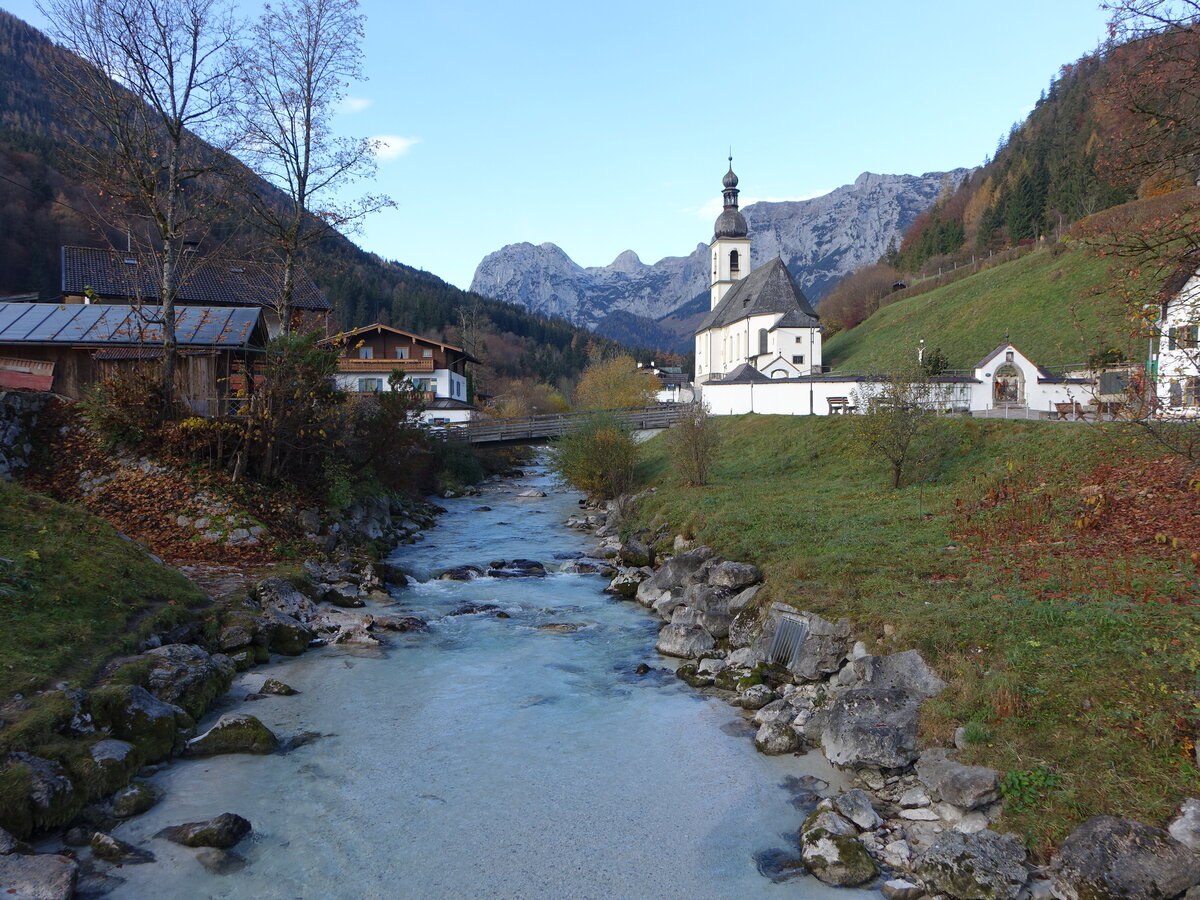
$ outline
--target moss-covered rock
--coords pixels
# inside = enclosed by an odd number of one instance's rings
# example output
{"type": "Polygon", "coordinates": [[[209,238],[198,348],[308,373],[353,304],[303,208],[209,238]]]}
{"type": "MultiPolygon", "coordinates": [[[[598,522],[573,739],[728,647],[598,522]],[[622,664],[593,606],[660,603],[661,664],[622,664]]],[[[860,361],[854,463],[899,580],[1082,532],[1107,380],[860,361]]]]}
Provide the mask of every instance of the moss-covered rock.
{"type": "Polygon", "coordinates": [[[27,766],[16,760],[10,759],[0,765],[0,827],[19,838],[29,837],[33,830],[32,812],[29,803],[32,781],[32,774],[27,766]]]}
{"type": "Polygon", "coordinates": [[[129,818],[144,813],[156,805],[161,798],[161,792],[151,784],[144,782],[134,782],[116,791],[113,795],[109,804],[113,815],[118,818],[129,818]]]}
{"type": "Polygon", "coordinates": [[[676,671],[676,676],[694,688],[702,688],[711,686],[714,682],[713,676],[705,673],[700,673],[696,664],[689,663],[679,667],[676,671]]]}
{"type": "Polygon", "coordinates": [[[90,848],[94,857],[114,864],[133,864],[150,862],[154,860],[154,855],[148,851],[143,850],[102,832],[95,832],[92,836],[90,843],[90,848]]]}
{"type": "Polygon", "coordinates": [[[200,647],[189,644],[169,644],[146,652],[143,656],[150,662],[148,685],[150,692],[163,701],[179,706],[194,718],[198,718],[216,698],[228,690],[235,673],[235,666],[229,658],[219,653],[210,654],[200,647]]]}
{"type": "Polygon", "coordinates": [[[187,742],[187,754],[193,756],[206,756],[233,753],[267,754],[275,752],[279,744],[278,739],[262,722],[252,715],[239,713],[229,713],[221,716],[211,729],[187,742]]]}
{"type": "Polygon", "coordinates": [[[84,797],[76,788],[61,763],[23,752],[10,754],[7,766],[0,778],[0,826],[20,838],[27,837],[36,831],[60,826],[69,822],[84,804],[84,797]]]}
{"type": "Polygon", "coordinates": [[[109,730],[113,737],[133,744],[141,754],[143,762],[155,762],[170,755],[194,723],[190,716],[181,708],[162,701],[152,695],[144,688],[133,685],[109,685],[92,692],[91,701],[93,716],[97,724],[109,730]]]}
{"type": "Polygon", "coordinates": [[[252,830],[251,822],[233,813],[224,813],[211,820],[169,827],[157,833],[155,837],[162,837],[188,847],[208,847],[226,850],[234,846],[252,830]]]}
{"type": "Polygon", "coordinates": [[[802,858],[811,873],[824,883],[836,886],[860,886],[874,879],[879,873],[878,867],[858,837],[853,825],[835,814],[818,812],[807,819],[801,834],[802,858]]]}
{"type": "Polygon", "coordinates": [[[59,757],[76,786],[83,794],[87,801],[106,795],[125,784],[142,763],[142,755],[132,743],[118,739],[108,738],[97,741],[76,742],[60,752],[59,757]]]}

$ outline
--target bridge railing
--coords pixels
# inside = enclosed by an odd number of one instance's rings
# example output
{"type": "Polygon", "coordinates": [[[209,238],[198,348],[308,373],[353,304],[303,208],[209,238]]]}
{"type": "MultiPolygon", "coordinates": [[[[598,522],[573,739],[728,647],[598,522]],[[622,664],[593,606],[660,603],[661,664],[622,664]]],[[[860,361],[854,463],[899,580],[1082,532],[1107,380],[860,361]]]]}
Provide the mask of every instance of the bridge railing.
{"type": "MultiPolygon", "coordinates": [[[[438,440],[483,443],[542,439],[561,436],[571,430],[574,425],[596,413],[590,412],[539,415],[523,417],[474,420],[466,423],[453,423],[429,429],[431,436],[438,440]]],[[[644,430],[670,427],[681,417],[684,404],[661,404],[657,406],[608,410],[603,411],[631,429],[644,430]]]]}

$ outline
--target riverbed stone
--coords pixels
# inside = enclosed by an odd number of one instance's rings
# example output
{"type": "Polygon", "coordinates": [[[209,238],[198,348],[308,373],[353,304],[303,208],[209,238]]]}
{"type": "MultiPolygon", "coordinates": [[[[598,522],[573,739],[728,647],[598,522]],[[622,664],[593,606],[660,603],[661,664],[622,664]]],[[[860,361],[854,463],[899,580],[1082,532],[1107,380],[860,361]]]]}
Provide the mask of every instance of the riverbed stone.
{"type": "Polygon", "coordinates": [[[619,552],[619,558],[625,566],[636,568],[653,566],[655,557],[653,548],[642,541],[635,538],[630,538],[622,543],[619,552]]]}
{"type": "Polygon", "coordinates": [[[976,809],[994,802],[999,798],[1000,777],[998,772],[989,768],[964,765],[947,759],[927,758],[929,754],[924,754],[916,766],[917,777],[927,788],[932,799],[944,801],[964,811],[976,809]]]}
{"type": "Polygon", "coordinates": [[[844,692],[833,700],[822,724],[821,741],[826,756],[833,764],[857,768],[868,766],[883,768],[898,768],[910,765],[917,757],[917,727],[919,699],[903,691],[889,690],[858,689],[844,692]]]}
{"type": "Polygon", "coordinates": [[[157,804],[161,798],[161,792],[151,784],[146,782],[134,782],[116,791],[112,796],[109,805],[114,818],[128,818],[144,813],[157,804]]]}
{"type": "Polygon", "coordinates": [[[151,862],[155,859],[153,853],[136,847],[110,835],[102,832],[96,832],[91,836],[90,847],[93,856],[110,863],[119,864],[139,864],[151,862]]]}
{"type": "Polygon", "coordinates": [[[247,863],[244,858],[235,852],[228,850],[206,847],[196,852],[196,859],[205,869],[214,874],[223,876],[236,873],[244,869],[247,863]]]}
{"type": "Polygon", "coordinates": [[[795,730],[787,722],[765,722],[759,727],[754,739],[755,746],[761,752],[767,755],[777,755],[796,752],[801,748],[802,742],[795,730]]]}
{"type": "Polygon", "coordinates": [[[836,811],[856,825],[860,830],[867,831],[873,830],[882,824],[882,820],[876,812],[867,793],[860,789],[852,789],[843,792],[832,798],[833,806],[836,811]]]}
{"type": "MultiPolygon", "coordinates": [[[[82,806],[83,800],[63,765],[57,761],[47,759],[25,752],[15,752],[8,755],[8,768],[24,772],[28,787],[14,792],[10,803],[8,798],[0,797],[0,823],[19,837],[28,837],[35,830],[59,826],[66,823],[82,806]]],[[[0,767],[0,775],[7,774],[0,767]]]]}
{"type": "Polygon", "coordinates": [[[667,624],[660,632],[655,648],[662,654],[682,658],[697,658],[701,654],[714,648],[715,642],[712,636],[698,625],[667,624]]]}
{"type": "Polygon", "coordinates": [[[910,650],[883,656],[864,655],[853,659],[841,669],[831,683],[834,690],[862,688],[897,689],[925,698],[936,696],[946,687],[946,683],[928,668],[917,650],[910,650]]]}
{"type": "Polygon", "coordinates": [[[707,583],[712,586],[727,591],[730,595],[735,594],[762,581],[762,574],[758,567],[750,564],[727,561],[722,561],[709,569],[707,575],[707,583]]]}
{"type": "Polygon", "coordinates": [[[634,599],[639,585],[649,577],[652,573],[649,569],[643,568],[624,567],[619,569],[617,573],[603,592],[627,599],[634,599]]]}
{"type": "Polygon", "coordinates": [[[259,620],[269,651],[289,655],[299,655],[306,651],[315,635],[312,630],[298,619],[275,608],[265,608],[259,620]]]}
{"type": "Polygon", "coordinates": [[[738,592],[729,598],[726,605],[727,610],[731,616],[735,616],[751,606],[761,589],[762,584],[756,584],[738,592]]]}
{"type": "Polygon", "coordinates": [[[252,831],[252,824],[241,816],[226,812],[210,820],[183,824],[166,828],[156,834],[156,837],[163,837],[175,843],[190,847],[208,847],[227,850],[234,846],[252,831]]]}
{"type": "Polygon", "coordinates": [[[398,587],[408,586],[409,582],[409,578],[406,572],[399,566],[393,563],[387,562],[383,562],[376,565],[384,583],[390,585],[398,587]]]}
{"type": "MultiPolygon", "coordinates": [[[[259,581],[255,586],[253,595],[264,608],[273,608],[300,621],[304,621],[315,612],[315,605],[312,600],[295,586],[281,578],[273,577],[259,581]]],[[[313,581],[320,581],[319,577],[313,581]]]]}
{"type": "Polygon", "coordinates": [[[1163,900],[1174,897],[1200,883],[1200,857],[1164,830],[1131,820],[1108,816],[1096,816],[1085,821],[1068,836],[1050,865],[1050,874],[1057,896],[1065,900],[1163,900]]]}
{"type": "Polygon", "coordinates": [[[776,695],[770,688],[763,684],[756,684],[750,686],[731,701],[732,705],[747,710],[759,710],[776,699],[776,695]]]}
{"type": "Polygon", "coordinates": [[[440,580],[457,581],[470,581],[483,575],[483,571],[479,567],[471,565],[462,565],[445,570],[442,574],[438,576],[440,580]]]}
{"type": "Polygon", "coordinates": [[[878,867],[859,838],[855,826],[839,814],[829,811],[817,811],[807,819],[801,829],[801,853],[803,861],[814,876],[826,884],[849,887],[863,885],[878,876],[878,867]]]}
{"type": "Polygon", "coordinates": [[[90,693],[93,715],[99,723],[108,728],[113,737],[134,744],[142,754],[144,762],[155,762],[169,755],[182,737],[182,733],[192,726],[193,720],[182,708],[161,700],[142,687],[134,685],[112,685],[102,687],[90,693]]]}
{"type": "Polygon", "coordinates": [[[280,696],[292,696],[298,693],[296,689],[286,683],[273,678],[267,678],[259,688],[257,692],[261,694],[280,696]]]}
{"type": "Polygon", "coordinates": [[[147,678],[147,689],[155,696],[167,703],[179,706],[194,718],[200,716],[215,698],[229,689],[236,671],[234,663],[225,655],[218,653],[211,654],[196,645],[175,643],[162,646],[145,652],[141,657],[151,663],[147,678]]]}
{"type": "Polygon", "coordinates": [[[712,549],[702,546],[686,552],[678,554],[665,562],[654,574],[639,585],[635,596],[638,602],[647,607],[654,607],[662,598],[664,594],[682,594],[683,588],[694,581],[701,568],[713,555],[712,549]]]}
{"type": "Polygon", "coordinates": [[[321,601],[342,608],[360,608],[366,605],[361,596],[359,587],[347,580],[333,584],[325,585],[321,595],[321,601]]]}
{"type": "Polygon", "coordinates": [[[25,845],[9,832],[3,828],[0,828],[0,856],[21,851],[25,845]]]}
{"type": "Polygon", "coordinates": [[[879,888],[886,900],[918,900],[926,896],[924,889],[905,879],[896,879],[885,881],[879,888]]]}
{"type": "Polygon", "coordinates": [[[1184,799],[1178,814],[1171,822],[1168,827],[1168,833],[1175,839],[1194,852],[1200,852],[1200,800],[1193,798],[1184,799]]]}
{"type": "Polygon", "coordinates": [[[55,854],[8,854],[0,857],[0,887],[19,900],[69,900],[74,896],[78,874],[78,863],[68,857],[55,854]]]}
{"type": "Polygon", "coordinates": [[[969,835],[951,831],[943,833],[922,855],[915,868],[916,874],[932,889],[962,900],[1012,900],[1018,896],[1028,877],[1028,871],[1025,863],[1026,851],[1019,838],[1010,834],[1002,835],[989,830],[969,835]]]}
{"type": "Polygon", "coordinates": [[[187,743],[187,754],[194,756],[205,756],[234,753],[268,754],[278,749],[278,739],[257,717],[243,713],[227,713],[222,715],[210,729],[187,743]]]}

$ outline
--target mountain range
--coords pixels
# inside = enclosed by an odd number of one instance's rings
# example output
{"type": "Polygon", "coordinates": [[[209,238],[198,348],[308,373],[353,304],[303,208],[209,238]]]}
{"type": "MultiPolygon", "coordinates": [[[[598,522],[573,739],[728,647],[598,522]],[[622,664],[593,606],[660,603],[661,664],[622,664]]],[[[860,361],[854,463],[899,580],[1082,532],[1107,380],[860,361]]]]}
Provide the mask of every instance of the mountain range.
{"type": "MultiPolygon", "coordinates": [[[[558,316],[625,343],[688,352],[695,323],[708,310],[709,264],[707,243],[699,243],[689,255],[666,257],[652,264],[644,263],[633,250],[622,251],[609,266],[581,267],[554,243],[516,243],[489,254],[478,265],[470,289],[475,293],[520,305],[543,315],[558,316]]],[[[815,199],[752,203],[743,209],[752,242],[752,267],[780,256],[811,300],[816,302],[839,278],[882,257],[919,215],[960,184],[970,169],[914,175],[861,174],[854,182],[815,199]]]]}

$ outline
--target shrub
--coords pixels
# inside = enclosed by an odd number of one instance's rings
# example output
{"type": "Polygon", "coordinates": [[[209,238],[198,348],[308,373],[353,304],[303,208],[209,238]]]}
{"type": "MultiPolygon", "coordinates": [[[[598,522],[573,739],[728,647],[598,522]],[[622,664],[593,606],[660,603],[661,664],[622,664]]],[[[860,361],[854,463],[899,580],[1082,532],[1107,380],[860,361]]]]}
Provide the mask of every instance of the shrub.
{"type": "Polygon", "coordinates": [[[85,418],[93,431],[109,446],[120,444],[141,444],[157,432],[162,421],[163,395],[160,379],[144,367],[132,366],[122,368],[102,379],[85,392],[80,404],[85,418]]]}
{"type": "Polygon", "coordinates": [[[707,485],[713,459],[719,446],[719,434],[705,404],[701,401],[695,401],[686,405],[681,419],[668,431],[668,438],[672,451],[672,457],[682,483],[689,485],[707,485]]]}
{"type": "Polygon", "coordinates": [[[595,499],[616,498],[632,489],[637,458],[637,447],[630,432],[613,417],[603,414],[588,416],[580,426],[560,439],[552,467],[561,479],[595,499]]]}

